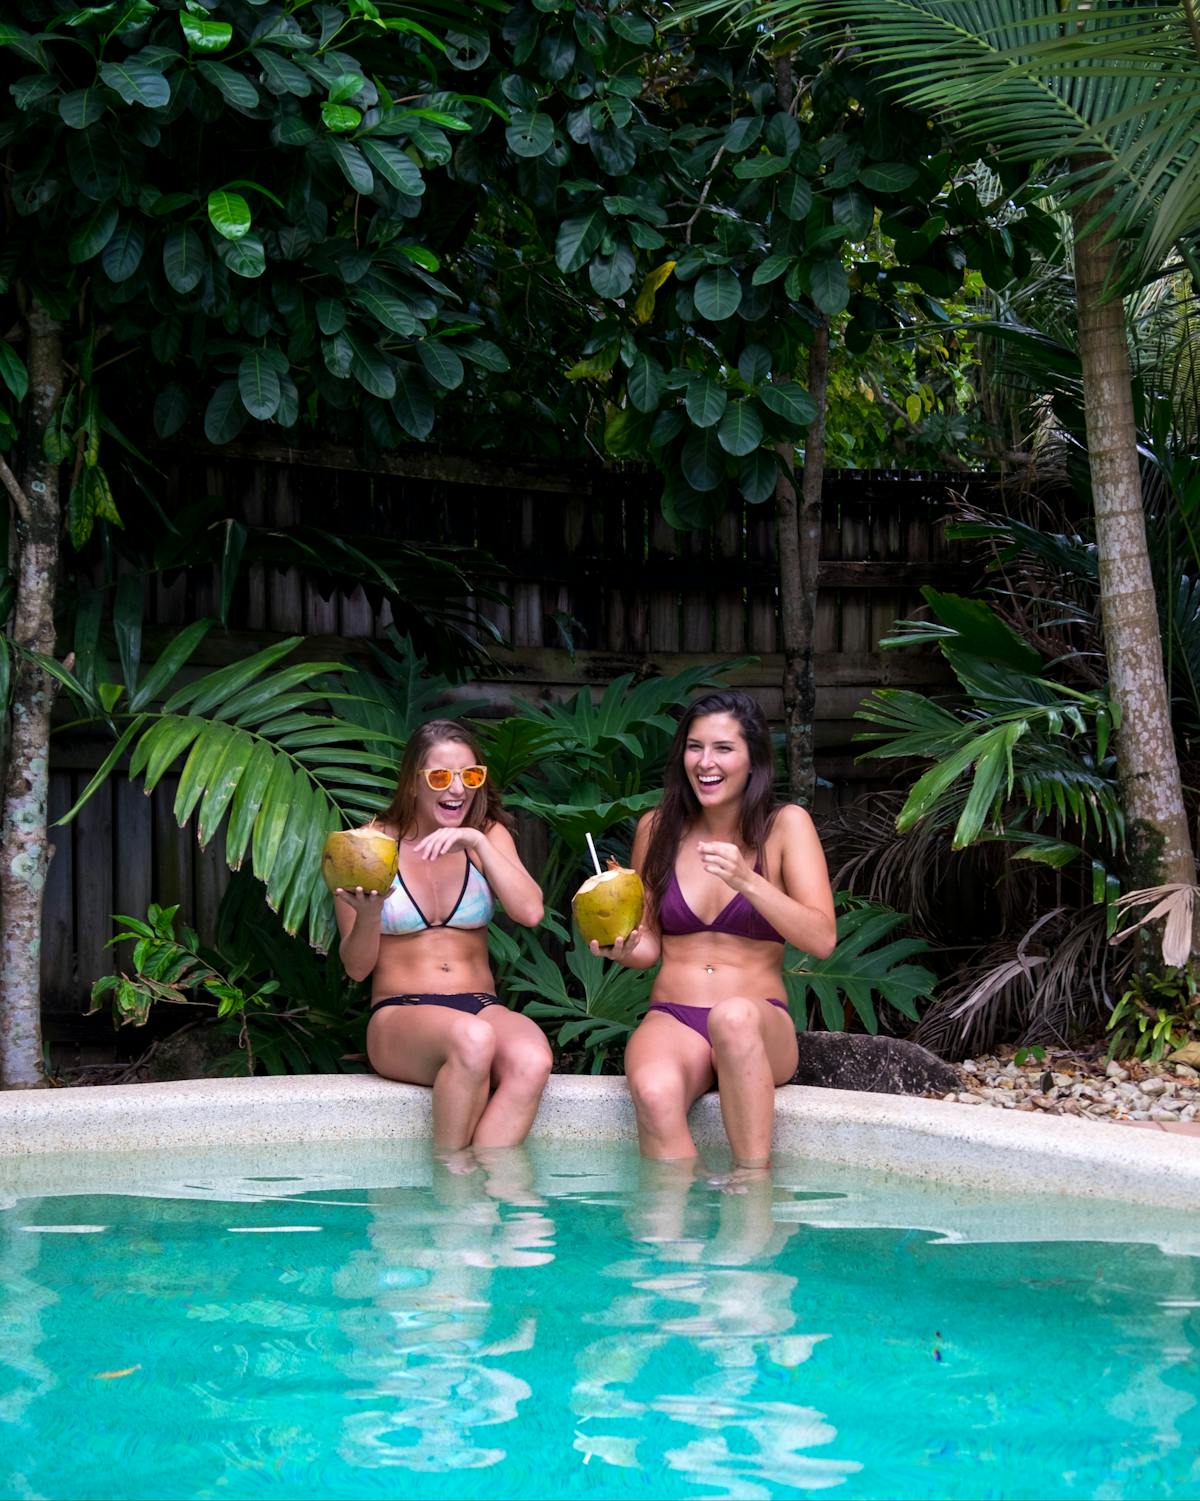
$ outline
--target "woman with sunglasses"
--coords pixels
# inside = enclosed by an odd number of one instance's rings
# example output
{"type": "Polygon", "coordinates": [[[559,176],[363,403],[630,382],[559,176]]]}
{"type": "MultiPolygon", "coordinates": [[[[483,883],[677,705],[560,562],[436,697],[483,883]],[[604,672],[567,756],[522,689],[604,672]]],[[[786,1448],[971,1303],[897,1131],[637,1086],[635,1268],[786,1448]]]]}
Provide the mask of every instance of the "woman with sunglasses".
{"type": "Polygon", "coordinates": [[[647,888],[647,915],[641,927],[610,949],[591,948],[631,968],[645,969],[662,959],[647,1014],[627,1044],[625,1065],[644,1156],[663,1159],[696,1157],[686,1118],[693,1101],[716,1084],[736,1170],[757,1170],[769,1164],[775,1087],[790,1080],[797,1063],[797,1040],[784,998],[782,967],[785,941],[818,958],[831,954],[836,940],[834,905],[822,847],[809,814],[797,806],[776,804],[772,791],[774,760],[769,727],[761,707],[745,692],[724,690],[695,701],[681,720],[666,762],[662,803],[639,823],[631,857],[647,888]]]}
{"type": "Polygon", "coordinates": [[[534,928],[543,918],[542,892],[521,863],[511,832],[513,823],[488,780],[476,741],[461,723],[435,719],[416,730],[405,749],[392,802],[374,824],[399,841],[399,871],[388,892],[338,889],[335,902],[343,967],[354,980],[373,976],[366,1051],[375,1071],[391,1079],[432,1086],[434,1144],[444,1149],[515,1146],[524,1139],[536,1113],[552,1062],[550,1047],[540,1028],[528,1017],[508,1010],[497,998],[488,956],[487,931],[496,899],[513,921],[534,928]]]}

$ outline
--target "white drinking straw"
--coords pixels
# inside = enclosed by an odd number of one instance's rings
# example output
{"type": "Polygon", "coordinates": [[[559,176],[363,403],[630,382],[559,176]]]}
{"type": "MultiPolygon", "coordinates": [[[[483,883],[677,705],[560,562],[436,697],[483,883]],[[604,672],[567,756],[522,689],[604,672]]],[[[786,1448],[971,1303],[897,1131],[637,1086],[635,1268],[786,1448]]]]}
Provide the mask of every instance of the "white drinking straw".
{"type": "Polygon", "coordinates": [[[596,849],[590,832],[586,832],[585,835],[588,847],[594,863],[597,875],[602,874],[601,868],[596,849]]]}

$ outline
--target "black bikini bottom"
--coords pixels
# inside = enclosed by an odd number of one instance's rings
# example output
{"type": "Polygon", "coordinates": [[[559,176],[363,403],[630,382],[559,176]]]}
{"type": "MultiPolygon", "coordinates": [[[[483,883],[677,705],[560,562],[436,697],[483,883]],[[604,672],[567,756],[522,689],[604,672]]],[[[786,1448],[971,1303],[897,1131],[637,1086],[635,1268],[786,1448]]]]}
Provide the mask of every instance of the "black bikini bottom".
{"type": "Polygon", "coordinates": [[[436,994],[411,994],[388,997],[373,1003],[370,1012],[372,1016],[383,1008],[395,1006],[429,1005],[446,1007],[474,1015],[488,1006],[501,1004],[494,993],[473,992],[468,993],[436,994]]]}

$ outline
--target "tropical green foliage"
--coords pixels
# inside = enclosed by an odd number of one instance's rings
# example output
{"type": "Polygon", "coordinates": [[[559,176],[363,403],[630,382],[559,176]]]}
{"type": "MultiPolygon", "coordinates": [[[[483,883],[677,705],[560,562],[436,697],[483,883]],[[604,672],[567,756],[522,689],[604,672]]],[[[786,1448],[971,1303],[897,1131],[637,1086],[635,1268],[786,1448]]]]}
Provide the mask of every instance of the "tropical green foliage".
{"type": "Polygon", "coordinates": [[[548,1031],[559,1054],[582,1056],[591,1072],[620,1072],[622,1052],[630,1034],[645,1014],[656,970],[629,970],[596,957],[564,928],[558,914],[548,911],[544,929],[560,944],[561,962],[548,952],[541,936],[522,930],[514,937],[494,932],[498,984],[503,993],[524,996],[522,1009],[548,1031]]]}
{"type": "Polygon", "coordinates": [[[1200,1005],[1195,978],[1187,968],[1158,972],[1135,973],[1112,1011],[1107,1024],[1111,1037],[1107,1055],[1109,1059],[1135,1058],[1143,1062],[1152,1063],[1200,1038],[1200,1005]]]}
{"type": "Polygon", "coordinates": [[[245,874],[233,878],[221,903],[214,940],[206,944],[189,925],[176,926],[178,908],[151,905],[145,920],[122,916],[114,919],[120,926],[110,943],[133,942],[128,973],[104,976],[91,987],[91,1010],[99,1009],[106,997],[111,1001],[115,1025],[143,1024],[156,1001],[179,1003],[215,1012],[216,1027],[229,1041],[229,1053],[213,1064],[223,1072],[270,1073],[338,1072],[361,1066],[353,1055],[361,1050],[365,1020],[364,988],[346,981],[338,966],[320,958],[303,939],[289,938],[262,903],[260,884],[245,874]]]}
{"type": "MultiPolygon", "coordinates": [[[[140,0],[64,13],[42,0],[24,0],[7,11],[0,42],[19,71],[0,127],[13,172],[4,270],[64,322],[83,306],[74,383],[46,440],[57,459],[74,459],[70,530],[78,545],[98,519],[120,518],[101,453],[118,436],[106,411],[132,391],[152,407],[156,433],[171,437],[200,415],[209,442],[229,443],[250,420],[290,430],[319,406],[323,428],[389,444],[397,432],[427,437],[440,393],[508,369],[507,360],[440,275],[445,224],[425,200],[428,180],[445,180],[455,141],[506,112],[492,100],[459,94],[454,35],[437,36],[464,14],[453,2],[412,10],[362,1],[283,10],[232,0],[181,8],[140,0]],[[136,351],[139,359],[119,372],[120,399],[101,367],[136,351]]],[[[6,344],[0,374],[17,400],[23,395],[24,364],[6,344]]]]}
{"type": "MultiPolygon", "coordinates": [[[[1200,51],[1191,1],[1131,3],[1120,0],[1062,6],[1049,0],[789,0],[762,0],[740,13],[743,26],[769,26],[782,39],[816,25],[839,37],[851,26],[856,58],[877,68],[887,87],[912,108],[952,118],[957,134],[983,151],[997,150],[1009,162],[1062,164],[1053,187],[1064,207],[1102,207],[1109,232],[1123,241],[1119,278],[1126,289],[1155,277],[1173,251],[1182,255],[1196,275],[1200,238],[1200,167],[1194,149],[1195,116],[1200,105],[1200,51]]],[[[731,4],[705,4],[697,9],[733,11],[731,4]]]]}
{"type": "Polygon", "coordinates": [[[888,647],[934,641],[951,665],[965,698],[949,708],[912,691],[877,689],[859,710],[859,718],[878,727],[855,737],[871,745],[865,757],[919,758],[933,763],[912,788],[896,822],[901,833],[925,820],[954,827],[953,847],[959,850],[983,837],[1000,838],[1017,845],[1011,858],[1033,860],[1059,868],[1084,855],[1084,846],[1113,854],[1120,848],[1124,825],[1108,743],[1117,718],[1114,706],[1101,695],[1083,692],[1046,677],[1047,665],[985,603],[924,589],[938,622],[902,622],[903,632],[880,643],[888,647]]]}
{"type": "MultiPolygon", "coordinates": [[[[817,409],[802,382],[814,326],[835,319],[847,357],[864,356],[879,335],[945,316],[943,303],[962,287],[964,265],[982,260],[1006,279],[1029,260],[1028,241],[1047,234],[1049,223],[1030,207],[1003,231],[969,186],[948,180],[950,164],[921,114],[899,110],[832,51],[811,48],[785,64],[770,50],[730,39],[703,23],[681,26],[665,11],[653,49],[649,24],[634,13],[590,14],[584,31],[566,3],[516,5],[502,28],[507,68],[499,87],[514,109],[506,146],[522,158],[514,178],[519,192],[498,209],[504,225],[547,253],[593,315],[567,379],[593,385],[603,406],[605,447],[617,458],[650,453],[665,473],[664,512],[676,526],[704,525],[719,512],[727,484],[755,503],[772,495],[778,473],[772,447],[802,439],[817,409]]],[[[482,157],[480,172],[503,177],[493,129],[469,144],[482,157]]]]}
{"type": "Polygon", "coordinates": [[[874,1036],[879,1030],[878,1002],[913,1022],[918,1019],[917,1000],[933,996],[937,978],[926,966],[905,962],[929,949],[923,938],[886,938],[907,921],[905,916],[877,903],[863,901],[843,892],[837,894],[837,944],[832,955],[818,961],[788,945],[785,953],[784,973],[790,1012],[799,1030],[810,1027],[815,1004],[825,1028],[834,1032],[847,1030],[847,1001],[863,1027],[874,1036]]]}
{"type": "Polygon", "coordinates": [[[130,651],[123,684],[89,683],[56,662],[46,664],[84,711],[109,724],[125,721],[109,753],[63,821],[69,821],[129,751],[129,772],[149,791],[183,759],[173,812],[182,828],[194,818],[201,848],[223,828],[226,863],[236,870],[246,857],[289,933],[305,925],[314,943],[326,948],[334,932],[328,896],[320,876],[320,851],[329,832],[370,817],[394,786],[395,738],[332,713],[351,697],[337,687],[328,663],[301,663],[273,670],[301,644],[302,638],[287,638],[238,662],[171,689],[211,623],[202,620],[187,628],[139,681],[137,658],[130,651]]]}

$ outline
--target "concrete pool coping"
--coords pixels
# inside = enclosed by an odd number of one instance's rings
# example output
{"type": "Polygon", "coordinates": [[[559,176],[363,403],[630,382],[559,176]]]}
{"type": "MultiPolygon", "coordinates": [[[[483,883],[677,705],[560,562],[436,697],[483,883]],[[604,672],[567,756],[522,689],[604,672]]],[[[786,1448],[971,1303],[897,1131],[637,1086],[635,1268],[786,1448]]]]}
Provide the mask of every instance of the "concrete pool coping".
{"type": "MultiPolygon", "coordinates": [[[[964,1188],[1101,1198],[1181,1209],[1200,1209],[1200,1141],[1172,1135],[1115,1129],[1109,1124],[911,1097],[788,1086],[776,1091],[775,1149],[827,1164],[868,1169],[964,1188]]],[[[324,1075],[195,1081],[0,1093],[0,1182],[6,1176],[5,1163],[24,1156],[326,1142],[381,1141],[429,1137],[431,1105],[430,1091],[365,1075],[324,1075]]],[[[550,1080],[531,1137],[535,1140],[602,1141],[635,1139],[633,1109],[621,1078],[557,1075],[550,1080]]],[[[697,1101],[690,1119],[698,1145],[708,1150],[726,1143],[715,1094],[697,1101]]]]}

